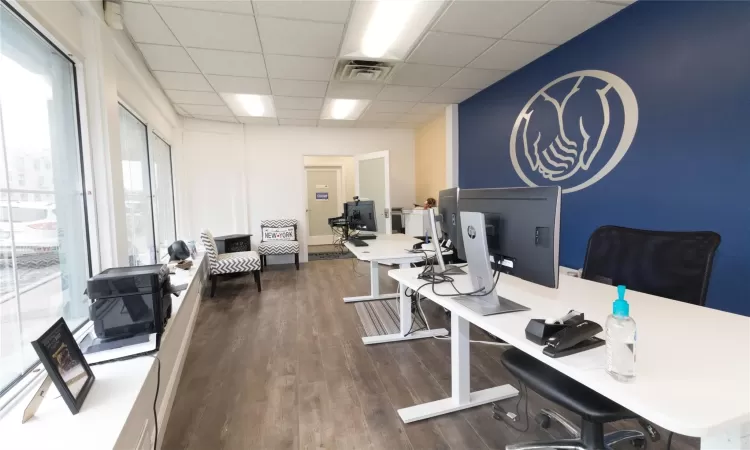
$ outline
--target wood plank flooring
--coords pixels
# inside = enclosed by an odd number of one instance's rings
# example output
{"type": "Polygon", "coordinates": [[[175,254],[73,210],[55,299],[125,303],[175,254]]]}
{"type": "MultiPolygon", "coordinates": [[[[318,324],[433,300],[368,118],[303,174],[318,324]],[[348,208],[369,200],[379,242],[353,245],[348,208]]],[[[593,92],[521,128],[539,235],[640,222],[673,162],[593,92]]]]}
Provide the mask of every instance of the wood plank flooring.
{"type": "MultiPolygon", "coordinates": [[[[528,391],[529,427],[524,433],[493,419],[490,405],[411,424],[403,425],[396,411],[400,408],[447,397],[450,393],[450,342],[430,339],[365,347],[361,342],[362,328],[353,306],[344,304],[342,297],[369,293],[368,266],[353,259],[309,262],[296,271],[293,266],[271,266],[262,274],[263,292],[258,294],[251,275],[221,281],[215,298],[204,298],[161,448],[165,450],[272,449],[360,449],[381,450],[412,449],[479,450],[502,449],[509,443],[565,436],[557,426],[545,431],[534,422],[534,416],[543,406],[558,410],[577,422],[574,415],[528,391]]],[[[472,344],[471,379],[473,391],[507,383],[518,384],[499,363],[502,347],[472,344]]],[[[442,310],[427,300],[423,304],[432,326],[450,327],[442,310]]],[[[698,449],[699,439],[676,436],[671,447],[676,450],[698,449]]],[[[395,283],[386,276],[387,268],[381,268],[381,292],[395,291],[395,283]]],[[[638,429],[638,425],[628,420],[611,425],[610,429],[638,429]]],[[[650,449],[665,449],[667,433],[662,430],[662,441],[648,444],[650,449]]],[[[515,411],[516,398],[501,403],[506,410],[515,411]]],[[[476,339],[488,340],[482,330],[471,328],[476,339]]],[[[525,427],[522,401],[520,423],[513,424],[520,430],[525,427]]],[[[632,448],[627,442],[618,448],[632,448]]]]}

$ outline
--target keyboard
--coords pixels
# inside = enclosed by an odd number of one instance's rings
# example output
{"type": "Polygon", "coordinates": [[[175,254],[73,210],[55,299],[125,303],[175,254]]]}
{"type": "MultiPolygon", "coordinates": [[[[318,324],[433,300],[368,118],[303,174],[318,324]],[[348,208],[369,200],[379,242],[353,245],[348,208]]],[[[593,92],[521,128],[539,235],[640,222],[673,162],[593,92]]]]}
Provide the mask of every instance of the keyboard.
{"type": "Polygon", "coordinates": [[[365,247],[370,245],[358,238],[350,238],[349,237],[348,242],[352,243],[355,247],[365,247]]]}

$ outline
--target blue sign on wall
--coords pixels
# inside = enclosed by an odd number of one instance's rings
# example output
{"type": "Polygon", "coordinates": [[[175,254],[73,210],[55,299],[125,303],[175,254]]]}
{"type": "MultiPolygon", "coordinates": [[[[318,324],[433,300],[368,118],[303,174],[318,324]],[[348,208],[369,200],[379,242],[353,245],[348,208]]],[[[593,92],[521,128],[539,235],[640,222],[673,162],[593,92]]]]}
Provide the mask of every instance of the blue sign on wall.
{"type": "Polygon", "coordinates": [[[459,105],[459,185],[464,188],[552,185],[562,185],[561,264],[581,268],[588,238],[597,227],[606,224],[658,230],[712,230],[723,238],[715,259],[707,306],[750,316],[746,282],[750,275],[750,55],[747,45],[750,40],[750,2],[648,2],[638,2],[459,105]]]}

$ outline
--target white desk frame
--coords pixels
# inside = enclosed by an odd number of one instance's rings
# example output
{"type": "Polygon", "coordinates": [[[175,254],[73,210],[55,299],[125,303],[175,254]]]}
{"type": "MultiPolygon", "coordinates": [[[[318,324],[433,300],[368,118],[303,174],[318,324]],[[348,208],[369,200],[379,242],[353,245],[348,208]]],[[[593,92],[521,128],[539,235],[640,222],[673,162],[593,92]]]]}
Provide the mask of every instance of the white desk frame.
{"type": "MultiPolygon", "coordinates": [[[[652,422],[678,434],[700,437],[702,450],[750,449],[750,318],[631,291],[626,294],[639,330],[638,374],[634,383],[620,383],[604,372],[604,347],[554,360],[542,354],[541,347],[526,339],[524,329],[530,318],[563,316],[570,308],[583,312],[587,318],[603,324],[611,309],[611,300],[617,296],[615,287],[561,275],[559,289],[550,289],[502,274],[497,289],[498,294],[529,307],[530,311],[490,316],[482,316],[459,304],[450,297],[437,296],[429,289],[423,289],[423,295],[451,312],[452,340],[451,344],[452,394],[450,398],[398,410],[403,421],[407,423],[510,397],[516,393],[511,386],[502,386],[473,393],[469,393],[469,322],[476,325],[652,422]]],[[[389,275],[404,286],[415,290],[425,282],[416,278],[421,269],[390,270],[389,275]]],[[[454,276],[458,290],[470,290],[469,277],[454,276]]],[[[445,285],[436,285],[437,293],[449,294],[453,288],[445,285]]]]}
{"type": "Polygon", "coordinates": [[[360,260],[370,263],[370,295],[344,298],[344,302],[348,303],[399,298],[399,312],[400,316],[399,333],[385,335],[362,337],[363,343],[369,345],[426,338],[436,336],[446,335],[448,332],[444,327],[430,331],[426,330],[409,333],[412,326],[411,298],[405,295],[406,289],[399,283],[399,292],[390,294],[380,294],[379,283],[379,265],[397,265],[402,269],[409,269],[412,263],[423,261],[424,254],[407,252],[414,244],[422,242],[418,239],[400,234],[378,234],[376,239],[366,241],[369,245],[365,247],[357,247],[346,241],[345,246],[360,260]]]}

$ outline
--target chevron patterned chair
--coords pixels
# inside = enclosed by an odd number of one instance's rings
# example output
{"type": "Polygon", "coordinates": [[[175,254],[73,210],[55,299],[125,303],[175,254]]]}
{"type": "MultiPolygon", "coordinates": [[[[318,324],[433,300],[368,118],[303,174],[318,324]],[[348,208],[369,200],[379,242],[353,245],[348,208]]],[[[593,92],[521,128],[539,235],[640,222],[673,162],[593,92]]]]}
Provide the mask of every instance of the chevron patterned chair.
{"type": "Polygon", "coordinates": [[[274,255],[294,254],[296,270],[299,270],[299,254],[300,246],[297,237],[297,221],[294,219],[278,219],[274,220],[261,220],[261,242],[258,246],[258,250],[261,260],[261,271],[263,266],[267,266],[267,255],[274,255]]]}
{"type": "Polygon", "coordinates": [[[260,271],[262,270],[260,257],[256,251],[250,251],[219,254],[212,234],[209,230],[205,229],[201,233],[201,240],[205,248],[206,254],[209,260],[209,273],[211,281],[211,297],[214,297],[218,277],[221,275],[248,272],[252,272],[256,283],[258,292],[261,292],[261,288],[260,271]]]}

